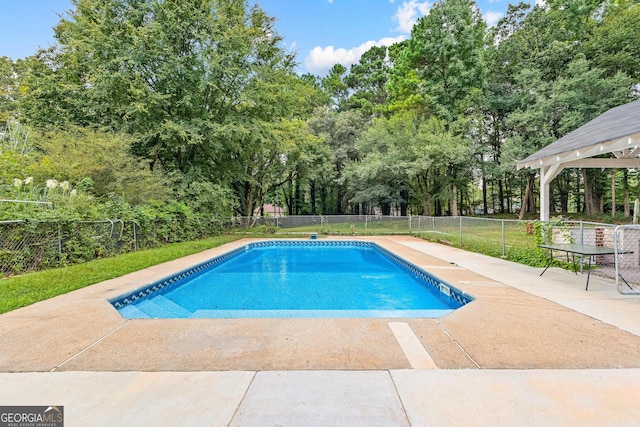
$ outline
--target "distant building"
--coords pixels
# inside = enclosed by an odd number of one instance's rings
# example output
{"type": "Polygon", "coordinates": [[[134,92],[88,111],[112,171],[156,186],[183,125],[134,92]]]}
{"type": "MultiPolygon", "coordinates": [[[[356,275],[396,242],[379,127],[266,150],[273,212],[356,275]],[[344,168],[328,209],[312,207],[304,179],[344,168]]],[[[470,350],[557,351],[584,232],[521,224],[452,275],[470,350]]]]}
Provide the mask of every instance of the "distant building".
{"type": "Polygon", "coordinates": [[[260,206],[254,210],[254,216],[260,216],[264,211],[264,216],[273,217],[281,217],[285,215],[284,209],[282,207],[270,204],[264,204],[261,210],[260,206]]]}

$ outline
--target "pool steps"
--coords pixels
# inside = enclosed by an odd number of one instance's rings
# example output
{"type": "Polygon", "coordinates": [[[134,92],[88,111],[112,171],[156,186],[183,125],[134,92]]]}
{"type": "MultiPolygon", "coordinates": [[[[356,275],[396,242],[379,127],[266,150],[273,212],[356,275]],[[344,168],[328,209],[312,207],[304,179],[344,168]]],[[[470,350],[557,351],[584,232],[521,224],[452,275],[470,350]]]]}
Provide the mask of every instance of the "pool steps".
{"type": "Polygon", "coordinates": [[[135,306],[130,304],[123,308],[122,314],[129,318],[159,318],[176,317],[181,318],[190,317],[191,313],[181,306],[161,295],[155,295],[153,300],[146,299],[141,301],[135,306]],[[124,311],[126,308],[126,315],[124,311]]]}
{"type": "Polygon", "coordinates": [[[153,298],[153,302],[161,308],[162,310],[167,311],[179,317],[187,317],[191,315],[191,312],[180,305],[170,300],[162,295],[158,295],[153,298]]]}

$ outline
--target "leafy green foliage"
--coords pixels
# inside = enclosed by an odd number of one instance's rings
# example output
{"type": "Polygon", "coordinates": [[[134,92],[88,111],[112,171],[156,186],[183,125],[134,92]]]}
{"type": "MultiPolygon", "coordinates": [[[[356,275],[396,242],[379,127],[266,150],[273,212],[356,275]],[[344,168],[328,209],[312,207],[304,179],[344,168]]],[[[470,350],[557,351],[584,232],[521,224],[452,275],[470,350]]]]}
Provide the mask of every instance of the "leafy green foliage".
{"type": "Polygon", "coordinates": [[[344,80],[353,93],[349,98],[348,104],[353,108],[358,108],[369,115],[373,115],[382,112],[385,105],[388,101],[389,97],[386,86],[389,80],[389,76],[391,69],[390,63],[387,53],[387,48],[382,46],[374,46],[362,55],[358,63],[351,66],[349,73],[344,80]]]}
{"type": "MultiPolygon", "coordinates": [[[[542,5],[517,4],[494,28],[487,28],[473,0],[436,1],[428,15],[418,20],[408,39],[390,47],[373,47],[349,68],[336,63],[327,76],[295,75],[295,57],[284,49],[272,17],[248,0],[157,1],[153,0],[74,0],[72,9],[55,28],[59,44],[18,62],[0,57],[0,141],[0,189],[5,196],[19,194],[41,200],[47,179],[66,183],[85,199],[74,208],[71,198],[57,200],[58,207],[67,204],[72,215],[96,217],[115,210],[117,197],[130,206],[183,203],[196,215],[253,215],[265,202],[285,206],[289,213],[370,213],[376,210],[434,214],[470,214],[475,211],[509,213],[521,207],[521,217],[536,211],[536,176],[514,170],[513,164],[612,107],[637,98],[640,9],[636,0],[551,0],[542,5]],[[17,191],[12,181],[34,178],[33,194],[17,191]],[[75,209],[83,203],[92,207],[81,214],[75,209]],[[20,147],[39,152],[19,152],[20,147]]],[[[562,210],[575,209],[598,215],[611,190],[605,173],[565,171],[552,182],[552,204],[562,210]]],[[[633,174],[624,176],[623,192],[630,192],[633,174]]]]}
{"type": "Polygon", "coordinates": [[[73,128],[66,130],[50,130],[35,137],[35,143],[42,154],[40,161],[31,168],[30,173],[38,180],[50,178],[78,183],[86,179],[90,179],[90,194],[99,198],[115,193],[133,205],[146,204],[151,200],[168,200],[172,195],[171,188],[173,183],[161,167],[150,169],[148,162],[131,154],[132,138],[125,134],[94,131],[83,128],[73,128]]]}
{"type": "Polygon", "coordinates": [[[425,107],[439,118],[449,121],[456,120],[464,110],[465,100],[472,94],[474,89],[481,87],[485,75],[482,54],[485,35],[485,26],[478,9],[474,8],[474,3],[467,0],[450,0],[436,3],[428,15],[420,19],[414,27],[410,38],[398,61],[398,68],[394,69],[394,78],[403,80],[407,75],[418,80],[413,86],[425,102],[425,107]]]}
{"type": "Polygon", "coordinates": [[[280,157],[291,155],[290,139],[303,127],[291,117],[310,111],[309,98],[313,98],[313,88],[293,73],[293,57],[280,47],[281,38],[274,29],[274,21],[257,6],[250,7],[245,0],[206,0],[201,2],[110,0],[75,0],[75,9],[55,28],[60,47],[34,59],[23,103],[24,115],[35,125],[57,124],[61,121],[82,125],[102,126],[131,135],[133,153],[148,160],[152,170],[176,172],[189,188],[191,182],[207,183],[232,189],[239,213],[250,214],[265,192],[291,178],[290,171],[274,168],[280,157]],[[251,188],[264,183],[266,189],[253,192],[251,188]],[[53,101],[60,113],[49,111],[53,101]],[[277,178],[266,177],[268,173],[278,174],[277,178]],[[60,86],[61,79],[69,86],[60,86]]]}
{"type": "Polygon", "coordinates": [[[409,189],[426,211],[430,212],[433,194],[433,187],[446,182],[441,175],[451,164],[462,164],[468,157],[468,153],[460,138],[455,136],[446,130],[443,122],[433,119],[425,122],[413,114],[395,114],[391,119],[378,119],[362,136],[358,142],[357,147],[362,157],[360,161],[350,163],[347,172],[351,186],[351,190],[354,194],[353,201],[364,202],[374,205],[405,205],[409,203],[409,189]]]}

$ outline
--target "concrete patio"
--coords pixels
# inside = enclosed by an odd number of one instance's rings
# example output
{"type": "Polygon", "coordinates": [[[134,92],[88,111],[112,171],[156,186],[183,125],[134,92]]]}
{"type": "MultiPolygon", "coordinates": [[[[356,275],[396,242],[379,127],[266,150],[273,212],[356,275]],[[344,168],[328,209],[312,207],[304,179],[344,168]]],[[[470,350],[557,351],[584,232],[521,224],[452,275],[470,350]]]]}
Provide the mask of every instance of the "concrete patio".
{"type": "Polygon", "coordinates": [[[636,425],[640,414],[640,296],[619,296],[612,281],[592,276],[588,292],[584,291],[585,276],[554,268],[539,277],[540,270],[405,236],[368,238],[477,298],[474,302],[440,319],[123,319],[106,300],[249,242],[241,241],[114,279],[0,316],[0,384],[0,405],[64,405],[66,425],[539,425],[636,425]]]}

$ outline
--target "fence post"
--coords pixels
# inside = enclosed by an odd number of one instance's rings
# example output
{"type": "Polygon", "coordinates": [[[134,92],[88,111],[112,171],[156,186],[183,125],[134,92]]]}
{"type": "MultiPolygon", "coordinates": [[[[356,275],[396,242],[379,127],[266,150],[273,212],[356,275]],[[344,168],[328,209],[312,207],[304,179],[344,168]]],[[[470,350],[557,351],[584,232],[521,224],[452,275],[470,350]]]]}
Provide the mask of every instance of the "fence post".
{"type": "Polygon", "coordinates": [[[504,220],[501,220],[502,225],[501,223],[502,242],[502,256],[505,257],[506,255],[505,236],[505,224],[504,220]]]}
{"type": "Polygon", "coordinates": [[[138,250],[138,246],[136,230],[136,224],[134,220],[133,225],[133,231],[134,247],[134,251],[136,251],[138,250]]]}
{"type": "Polygon", "coordinates": [[[459,219],[459,223],[460,235],[459,240],[460,244],[460,248],[462,248],[462,232],[463,234],[462,227],[463,227],[462,222],[462,216],[460,216],[459,219]]]}
{"type": "MultiPolygon", "coordinates": [[[[582,220],[580,222],[580,244],[584,244],[584,224],[582,220]]],[[[580,257],[580,273],[583,273],[583,262],[582,262],[584,258],[582,257],[580,257]]],[[[596,245],[596,243],[594,240],[594,245],[596,245]]]]}
{"type": "Polygon", "coordinates": [[[409,232],[413,231],[412,230],[412,217],[413,216],[409,215],[409,232]]]}

